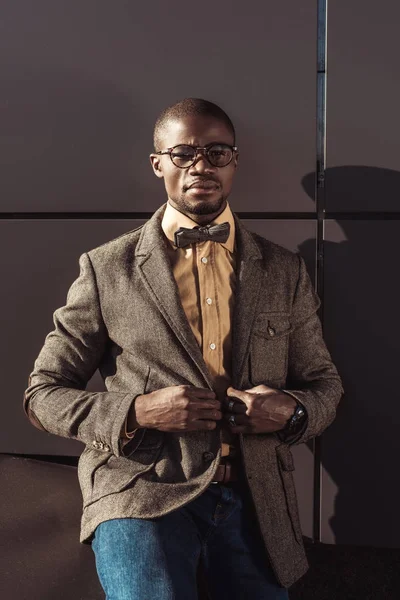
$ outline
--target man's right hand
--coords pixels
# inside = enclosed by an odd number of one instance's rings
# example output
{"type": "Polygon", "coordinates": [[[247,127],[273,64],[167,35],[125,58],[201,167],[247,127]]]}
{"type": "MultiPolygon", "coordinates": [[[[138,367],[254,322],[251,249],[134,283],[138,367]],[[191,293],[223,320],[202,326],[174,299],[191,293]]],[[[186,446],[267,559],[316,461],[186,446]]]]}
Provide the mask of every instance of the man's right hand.
{"type": "Polygon", "coordinates": [[[130,431],[137,428],[153,428],[162,431],[173,432],[203,430],[211,430],[216,428],[216,421],[222,419],[221,402],[216,399],[216,395],[212,390],[185,385],[167,387],[150,393],[138,396],[134,402],[128,417],[128,427],[130,431]]]}

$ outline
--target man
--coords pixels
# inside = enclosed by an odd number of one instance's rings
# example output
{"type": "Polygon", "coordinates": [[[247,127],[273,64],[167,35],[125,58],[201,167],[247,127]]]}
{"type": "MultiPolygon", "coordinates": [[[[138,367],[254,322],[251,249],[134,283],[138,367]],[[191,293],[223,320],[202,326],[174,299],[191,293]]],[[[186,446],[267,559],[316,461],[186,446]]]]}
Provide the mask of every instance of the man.
{"type": "Polygon", "coordinates": [[[196,596],[196,568],[201,558],[211,600],[250,598],[254,600],[287,599],[287,588],[307,570],[292,474],[294,467],[289,444],[304,442],[321,433],[332,421],[342,392],[340,379],[324,343],[316,311],[319,305],[301,257],[248,231],[231,211],[227,201],[238,162],[234,128],[228,116],[216,105],[200,99],[186,99],[162,112],[153,131],[155,149],[150,158],[155,175],[164,181],[168,199],[145,225],[80,256],[80,276],[70,287],[66,305],[54,312],[55,330],[49,334],[35,364],[25,396],[25,408],[32,422],[46,431],[80,440],[87,445],[80,458],[78,472],[84,504],[80,542],[92,542],[98,574],[108,599],[193,600],[196,596]],[[84,387],[98,367],[108,392],[88,393],[84,387]]]}

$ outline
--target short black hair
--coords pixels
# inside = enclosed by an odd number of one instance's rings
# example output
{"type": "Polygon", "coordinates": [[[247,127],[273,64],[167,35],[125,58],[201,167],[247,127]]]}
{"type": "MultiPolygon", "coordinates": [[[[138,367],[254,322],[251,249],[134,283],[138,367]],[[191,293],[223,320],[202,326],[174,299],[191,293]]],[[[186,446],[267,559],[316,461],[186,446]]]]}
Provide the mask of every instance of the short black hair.
{"type": "Polygon", "coordinates": [[[213,117],[224,123],[232,133],[234,140],[233,145],[235,145],[235,129],[231,120],[227,114],[217,105],[207,100],[196,98],[186,98],[163,110],[157,119],[154,129],[153,141],[155,151],[161,150],[160,145],[162,137],[167,125],[170,121],[178,120],[187,116],[204,116],[213,117]]]}

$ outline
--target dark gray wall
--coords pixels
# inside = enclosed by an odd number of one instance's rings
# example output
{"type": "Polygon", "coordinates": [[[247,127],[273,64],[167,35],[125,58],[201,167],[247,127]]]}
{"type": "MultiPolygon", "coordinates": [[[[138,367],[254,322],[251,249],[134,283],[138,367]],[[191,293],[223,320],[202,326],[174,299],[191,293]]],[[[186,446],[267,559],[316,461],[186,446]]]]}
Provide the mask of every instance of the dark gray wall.
{"type": "Polygon", "coordinates": [[[398,26],[400,19],[400,4],[394,0],[388,0],[378,3],[368,0],[352,0],[352,2],[333,2],[329,4],[328,21],[328,92],[327,115],[327,207],[329,211],[399,211],[399,174],[400,148],[399,143],[400,125],[398,116],[400,99],[400,83],[398,59],[399,52],[398,26]]]}
{"type": "Polygon", "coordinates": [[[343,378],[346,392],[336,421],[322,438],[323,491],[322,498],[322,540],[328,542],[394,547],[400,547],[398,460],[400,453],[398,394],[397,384],[400,329],[398,311],[400,296],[398,273],[400,212],[385,215],[382,211],[400,211],[400,183],[399,108],[400,98],[398,22],[400,18],[400,5],[393,0],[386,0],[382,3],[354,0],[354,2],[329,2],[328,21],[327,183],[327,208],[338,220],[327,220],[326,229],[324,283],[324,321],[326,338],[343,378]]]}
{"type": "Polygon", "coordinates": [[[394,273],[397,269],[400,219],[389,221],[347,220],[336,222],[328,221],[326,226],[325,319],[325,333],[339,369],[343,376],[346,393],[336,421],[323,437],[322,445],[323,481],[323,540],[329,542],[354,543],[377,546],[399,547],[400,537],[398,478],[397,462],[400,451],[398,397],[398,347],[400,336],[400,322],[398,318],[398,308],[400,304],[400,290],[394,273]]]}
{"type": "MultiPolygon", "coordinates": [[[[22,413],[22,397],[32,365],[51,326],[53,310],[65,303],[68,288],[78,274],[78,255],[143,223],[136,213],[153,211],[166,199],[161,183],[153,176],[149,163],[153,122],[162,108],[186,96],[201,96],[221,104],[237,125],[240,165],[231,202],[234,211],[264,213],[244,220],[249,228],[303,255],[314,278],[317,228],[314,187],[316,156],[316,54],[317,2],[203,1],[200,7],[157,1],[146,5],[126,2],[46,0],[2,0],[0,19],[0,145],[0,260],[3,288],[1,299],[3,343],[1,349],[4,412],[0,427],[0,452],[51,455],[78,455],[82,444],[36,431],[22,413]]],[[[328,212],[325,233],[325,261],[321,273],[325,286],[323,299],[326,339],[345,382],[346,394],[336,422],[322,438],[322,541],[399,546],[400,534],[395,508],[398,503],[397,486],[393,480],[400,448],[394,431],[398,423],[394,375],[398,333],[395,308],[399,303],[399,291],[393,274],[397,266],[396,235],[399,221],[383,222],[370,211],[398,210],[399,185],[398,108],[400,100],[396,44],[399,9],[394,0],[386,0],[384,6],[359,1],[329,4],[326,198],[328,212]],[[338,218],[343,211],[351,212],[350,218],[338,218]]],[[[304,535],[312,536],[313,454],[306,445],[294,449],[297,487],[304,535]]],[[[88,389],[103,389],[101,379],[95,374],[88,389]]]]}
{"type": "Polygon", "coordinates": [[[73,2],[66,0],[40,0],[33,5],[29,0],[4,0],[0,47],[0,70],[4,94],[5,142],[0,176],[3,211],[116,211],[155,210],[164,195],[148,167],[154,120],[163,108],[186,96],[204,97],[221,104],[236,123],[243,165],[232,200],[235,209],[260,210],[313,210],[312,203],[299,184],[300,176],[314,168],[315,40],[316,16],[314,2],[266,3],[260,0],[246,2],[202,0],[201,8],[174,2],[135,3],[122,1],[92,0],[73,2]]]}

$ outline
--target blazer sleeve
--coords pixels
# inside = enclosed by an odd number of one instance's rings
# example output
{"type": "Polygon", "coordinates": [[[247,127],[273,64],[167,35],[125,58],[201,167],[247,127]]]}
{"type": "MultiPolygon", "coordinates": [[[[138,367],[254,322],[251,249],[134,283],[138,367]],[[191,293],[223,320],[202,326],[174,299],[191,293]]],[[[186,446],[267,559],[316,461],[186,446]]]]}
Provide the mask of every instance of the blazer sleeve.
{"type": "Polygon", "coordinates": [[[139,393],[95,392],[85,391],[87,384],[99,365],[109,340],[107,330],[102,316],[94,269],[88,254],[84,253],[79,259],[80,273],[68,291],[66,305],[54,311],[53,319],[55,328],[47,336],[29,378],[29,385],[24,394],[24,409],[31,422],[38,428],[50,433],[79,440],[98,449],[114,453],[117,456],[128,456],[136,445],[132,439],[128,444],[123,439],[126,418],[132,404],[139,393]]]}
{"type": "Polygon", "coordinates": [[[282,390],[291,395],[305,407],[308,416],[306,425],[300,433],[287,442],[291,444],[303,443],[320,434],[335,418],[337,406],[343,394],[343,389],[341,380],[323,338],[321,323],[317,311],[320,305],[320,300],[314,290],[303,259],[298,255],[299,264],[298,279],[292,307],[292,330],[289,337],[288,375],[288,389],[282,390]]]}

